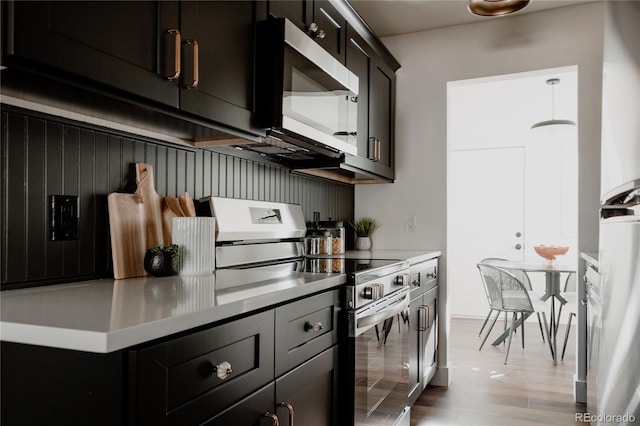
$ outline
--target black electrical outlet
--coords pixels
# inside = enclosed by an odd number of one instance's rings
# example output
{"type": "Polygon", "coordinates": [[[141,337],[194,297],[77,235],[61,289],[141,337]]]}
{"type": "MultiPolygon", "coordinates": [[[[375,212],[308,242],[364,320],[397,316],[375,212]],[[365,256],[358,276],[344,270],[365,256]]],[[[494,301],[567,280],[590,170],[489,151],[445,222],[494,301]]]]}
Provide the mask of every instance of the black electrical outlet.
{"type": "Polygon", "coordinates": [[[51,215],[51,241],[74,240],[78,240],[79,206],[79,200],[78,196],[62,195],[50,195],[51,215]]]}

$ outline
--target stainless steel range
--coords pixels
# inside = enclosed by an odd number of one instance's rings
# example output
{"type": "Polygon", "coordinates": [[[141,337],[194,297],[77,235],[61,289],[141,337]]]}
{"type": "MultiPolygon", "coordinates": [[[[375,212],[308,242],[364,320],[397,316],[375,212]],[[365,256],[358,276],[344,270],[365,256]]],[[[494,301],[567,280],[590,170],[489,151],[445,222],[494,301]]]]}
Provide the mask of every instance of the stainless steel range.
{"type": "Polygon", "coordinates": [[[199,214],[209,214],[216,217],[216,275],[243,269],[276,280],[286,277],[290,279],[298,272],[306,272],[348,275],[344,298],[346,311],[344,339],[341,345],[341,358],[345,367],[343,376],[346,384],[340,418],[344,420],[344,425],[409,425],[408,391],[410,272],[407,261],[305,257],[304,242],[306,226],[300,205],[210,197],[200,200],[199,214]]]}

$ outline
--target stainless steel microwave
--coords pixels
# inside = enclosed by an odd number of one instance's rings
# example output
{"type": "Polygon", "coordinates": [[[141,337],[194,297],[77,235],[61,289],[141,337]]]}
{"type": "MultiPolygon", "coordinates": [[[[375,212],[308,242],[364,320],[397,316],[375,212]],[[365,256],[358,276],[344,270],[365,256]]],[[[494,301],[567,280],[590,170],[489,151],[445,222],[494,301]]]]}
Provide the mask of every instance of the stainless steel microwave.
{"type": "Polygon", "coordinates": [[[357,154],[357,123],[358,77],[291,22],[283,18],[265,20],[258,24],[257,41],[256,102],[256,117],[258,126],[267,128],[268,136],[332,157],[357,154]]]}

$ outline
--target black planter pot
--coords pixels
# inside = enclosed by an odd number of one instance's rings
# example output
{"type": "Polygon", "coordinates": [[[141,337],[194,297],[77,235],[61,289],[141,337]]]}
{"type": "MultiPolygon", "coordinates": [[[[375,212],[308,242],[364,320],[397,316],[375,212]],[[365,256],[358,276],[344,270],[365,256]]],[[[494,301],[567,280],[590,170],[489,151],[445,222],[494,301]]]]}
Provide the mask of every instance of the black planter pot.
{"type": "Polygon", "coordinates": [[[176,272],[173,267],[172,263],[171,254],[166,252],[158,251],[155,252],[150,249],[146,252],[144,259],[144,270],[155,276],[167,276],[174,275],[176,272]]]}

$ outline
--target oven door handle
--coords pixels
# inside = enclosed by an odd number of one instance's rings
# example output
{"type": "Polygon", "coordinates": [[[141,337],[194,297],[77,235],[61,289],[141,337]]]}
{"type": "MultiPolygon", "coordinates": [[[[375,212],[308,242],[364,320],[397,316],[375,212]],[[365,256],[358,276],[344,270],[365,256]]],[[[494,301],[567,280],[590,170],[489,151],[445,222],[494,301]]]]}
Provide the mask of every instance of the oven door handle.
{"type": "Polygon", "coordinates": [[[384,320],[392,317],[404,311],[409,307],[410,295],[408,292],[404,298],[388,306],[383,310],[375,314],[361,318],[357,319],[357,327],[358,329],[366,327],[371,325],[376,324],[384,320]]]}

